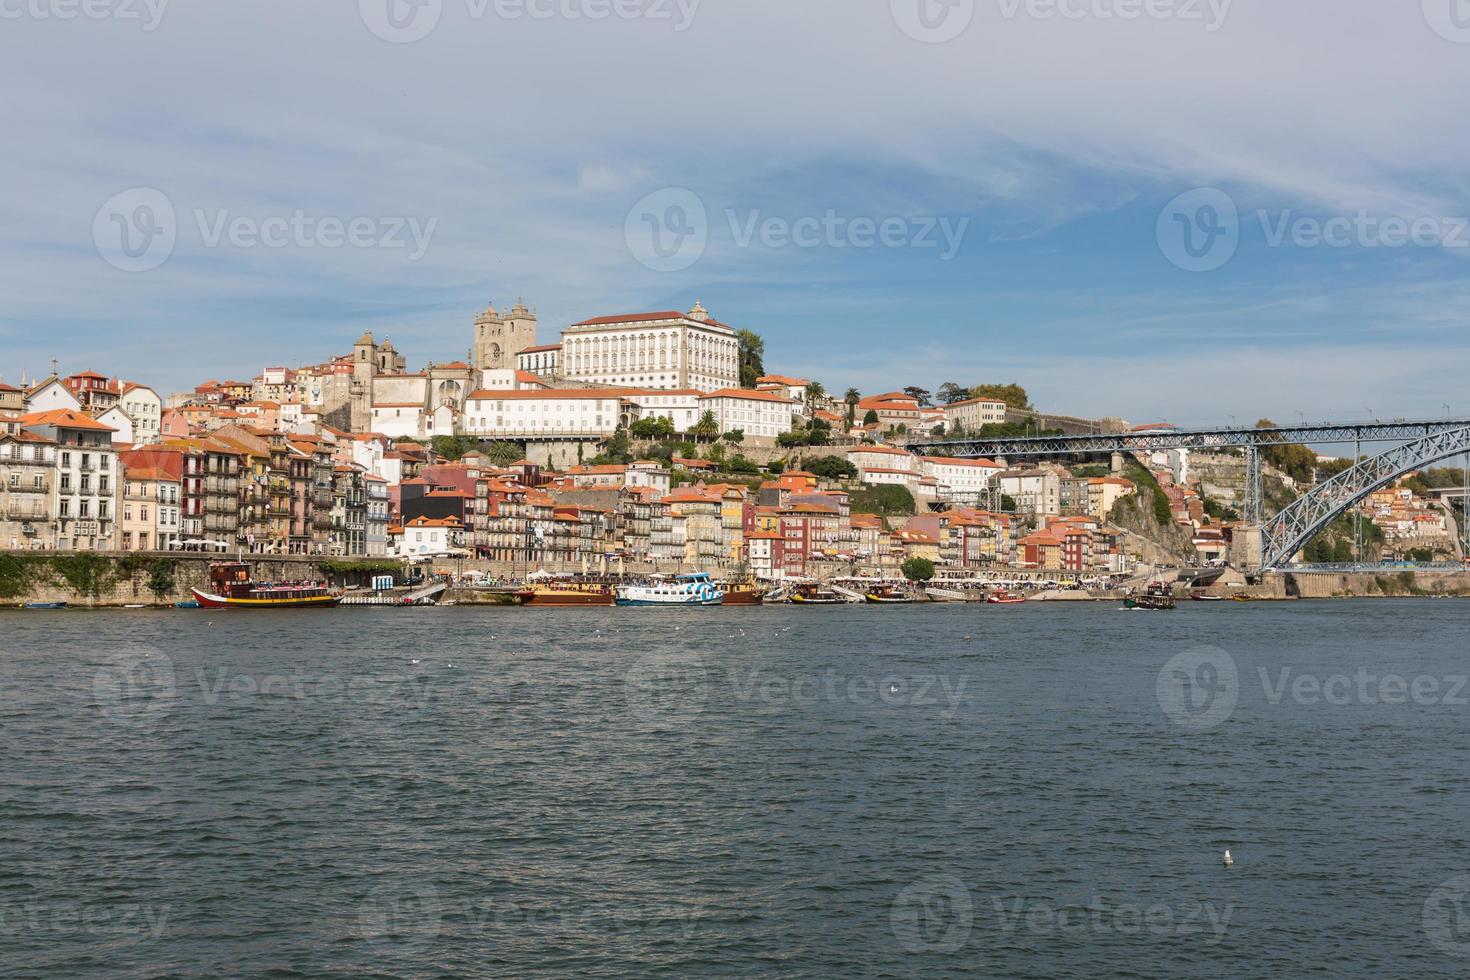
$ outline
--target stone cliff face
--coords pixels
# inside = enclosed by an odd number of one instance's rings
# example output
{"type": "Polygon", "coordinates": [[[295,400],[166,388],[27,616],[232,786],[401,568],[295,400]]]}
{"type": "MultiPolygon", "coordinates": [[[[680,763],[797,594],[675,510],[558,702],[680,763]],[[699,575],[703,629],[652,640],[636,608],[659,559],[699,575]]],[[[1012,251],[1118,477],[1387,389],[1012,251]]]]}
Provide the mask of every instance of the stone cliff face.
{"type": "Polygon", "coordinates": [[[1190,531],[1176,524],[1161,525],[1155,516],[1149,492],[1145,491],[1122,499],[1114,507],[1109,516],[1110,522],[1126,533],[1126,547],[1129,552],[1139,554],[1146,562],[1167,564],[1188,564],[1196,559],[1190,531]]]}

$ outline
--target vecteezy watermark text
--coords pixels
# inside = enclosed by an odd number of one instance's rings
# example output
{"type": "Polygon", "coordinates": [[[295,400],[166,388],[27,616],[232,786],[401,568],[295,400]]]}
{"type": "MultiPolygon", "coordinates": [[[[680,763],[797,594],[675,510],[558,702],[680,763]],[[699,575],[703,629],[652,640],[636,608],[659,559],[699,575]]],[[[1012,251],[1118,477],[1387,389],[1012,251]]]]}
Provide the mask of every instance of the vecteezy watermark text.
{"type": "Polygon", "coordinates": [[[178,670],[172,658],[156,648],[134,645],[111,653],[93,673],[91,688],[92,700],[104,718],[123,725],[138,725],[154,721],[187,704],[264,707],[293,702],[350,703],[391,709],[398,718],[427,710],[433,695],[431,677],[415,673],[389,673],[350,674],[296,669],[279,673],[252,674],[221,667],[178,670]]]}
{"type": "Polygon", "coordinates": [[[968,677],[893,673],[868,675],[844,673],[833,668],[811,673],[795,673],[763,669],[728,668],[721,674],[695,655],[648,655],[635,662],[624,677],[629,705],[638,717],[651,722],[675,725],[692,723],[712,700],[729,697],[742,704],[790,706],[804,709],[823,704],[846,704],[877,708],[938,708],[945,721],[953,718],[967,698],[968,677]]]}
{"type": "MultiPolygon", "coordinates": [[[[702,0],[463,0],[464,13],[468,20],[478,22],[493,18],[503,21],[602,21],[611,19],[669,24],[676,33],[686,32],[692,25],[702,0]]],[[[391,43],[404,44],[419,41],[433,33],[443,18],[449,0],[359,0],[359,13],[363,23],[374,36],[391,43]]]]}
{"type": "Polygon", "coordinates": [[[93,905],[74,903],[27,902],[23,904],[0,904],[0,938],[0,945],[26,934],[55,934],[106,936],[141,936],[145,939],[159,939],[166,930],[169,911],[166,907],[130,904],[114,905],[93,905]]]}
{"type": "MultiPolygon", "coordinates": [[[[911,249],[932,251],[940,261],[952,260],[960,251],[972,219],[925,215],[852,215],[830,208],[819,214],[788,216],[767,214],[758,209],[742,210],[727,207],[723,213],[731,241],[736,248],[797,249],[911,249]]],[[[642,265],[657,272],[676,272],[688,269],[703,257],[711,239],[710,215],[702,198],[689,188],[667,187],[643,196],[628,210],[623,234],[628,251],[642,265]]]]}
{"type": "MultiPolygon", "coordinates": [[[[1335,249],[1470,248],[1470,216],[1423,216],[1380,215],[1363,208],[1351,214],[1319,216],[1286,209],[1276,212],[1260,208],[1252,214],[1263,244],[1268,248],[1335,249]]],[[[1163,208],[1156,223],[1156,239],[1161,252],[1170,263],[1187,272],[1205,272],[1221,268],[1234,257],[1248,229],[1233,198],[1219,188],[1197,188],[1175,197],[1163,208]]]]}
{"type": "Polygon", "coordinates": [[[171,0],[0,0],[0,20],[71,21],[81,19],[96,21],[111,20],[122,22],[138,22],[145,33],[151,33],[159,27],[171,0]]]}
{"type": "MultiPolygon", "coordinates": [[[[1154,20],[1201,24],[1207,33],[1220,30],[1228,16],[1233,0],[994,0],[1001,18],[1007,22],[1024,18],[1037,21],[1124,21],[1154,20]]],[[[977,5],[976,0],[890,0],[890,12],[895,23],[903,33],[918,41],[935,44],[954,40],[966,31],[974,20],[977,5]]]]}
{"type": "Polygon", "coordinates": [[[939,250],[938,259],[949,262],[958,253],[970,224],[969,217],[953,220],[947,217],[889,217],[845,216],[833,209],[826,210],[822,215],[791,218],[764,215],[757,209],[741,214],[733,209],[724,213],[737,248],[749,248],[755,241],[765,248],[776,249],[791,247],[801,248],[864,249],[879,247],[890,249],[910,248],[939,250]]]}
{"type": "Polygon", "coordinates": [[[1221,908],[1212,904],[1118,901],[1094,895],[1086,904],[1055,904],[1020,896],[994,896],[978,903],[971,889],[953,875],[941,875],[911,884],[897,893],[890,910],[891,929],[902,947],[913,953],[956,953],[968,944],[977,921],[983,924],[993,916],[993,924],[1006,934],[1023,934],[1038,939],[1057,936],[1151,936],[1159,938],[1202,937],[1196,940],[1212,946],[1222,941],[1235,911],[1233,904],[1221,908]]]}
{"type": "Polygon", "coordinates": [[[160,267],[173,255],[182,231],[194,230],[199,247],[274,250],[296,249],[307,250],[368,249],[403,250],[408,261],[417,262],[427,253],[440,219],[408,216],[343,216],[313,213],[301,207],[277,214],[240,214],[226,208],[194,208],[188,213],[192,220],[182,222],[172,200],[158,189],[139,187],[116,194],[100,207],[93,218],[93,240],[100,256],[112,266],[126,272],[144,272],[160,267]]]}
{"type": "MultiPolygon", "coordinates": [[[[1283,706],[1384,707],[1410,706],[1445,708],[1470,708],[1470,674],[1410,674],[1377,671],[1365,666],[1347,671],[1322,675],[1287,667],[1260,667],[1253,672],[1261,687],[1260,703],[1272,709],[1283,706]]],[[[1181,727],[1199,732],[1219,727],[1231,717],[1247,691],[1233,656],[1216,647],[1197,647],[1173,657],[1158,673],[1156,684],[1157,700],[1166,717],[1181,727]]]]}

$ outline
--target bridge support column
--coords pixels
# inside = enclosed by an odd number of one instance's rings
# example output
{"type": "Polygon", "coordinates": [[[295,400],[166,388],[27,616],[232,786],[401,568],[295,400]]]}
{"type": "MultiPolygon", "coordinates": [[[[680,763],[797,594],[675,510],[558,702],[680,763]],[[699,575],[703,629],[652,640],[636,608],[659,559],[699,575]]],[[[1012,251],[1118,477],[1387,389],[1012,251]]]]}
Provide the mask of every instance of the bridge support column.
{"type": "Polygon", "coordinates": [[[1262,566],[1262,528],[1258,525],[1237,527],[1234,532],[1232,541],[1230,563],[1238,569],[1259,570],[1262,566]]]}
{"type": "Polygon", "coordinates": [[[1262,465],[1259,445],[1252,445],[1245,447],[1247,467],[1245,486],[1244,520],[1247,525],[1257,527],[1263,523],[1262,478],[1262,465]]]}
{"type": "Polygon", "coordinates": [[[1123,473],[1126,465],[1124,455],[1119,452],[1113,452],[1111,458],[1111,472],[1115,475],[1119,475],[1123,473]]]}

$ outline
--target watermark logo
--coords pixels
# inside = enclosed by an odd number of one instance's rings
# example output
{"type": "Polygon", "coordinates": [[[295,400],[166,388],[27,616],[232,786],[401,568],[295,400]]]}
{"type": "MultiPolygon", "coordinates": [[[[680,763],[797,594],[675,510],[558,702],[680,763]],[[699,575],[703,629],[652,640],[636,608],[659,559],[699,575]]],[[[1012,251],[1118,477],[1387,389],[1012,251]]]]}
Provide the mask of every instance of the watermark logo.
{"type": "Polygon", "coordinates": [[[171,198],[154,188],[131,188],[112,197],[95,213],[92,238],[100,256],[111,266],[126,272],[148,272],[161,266],[174,254],[183,231],[197,236],[198,247],[209,249],[229,247],[234,249],[299,250],[376,249],[404,251],[409,262],[417,262],[425,256],[439,225],[439,218],[422,219],[415,216],[342,216],[313,214],[300,207],[283,214],[239,214],[227,208],[193,208],[182,222],[171,198]]]}
{"type": "Polygon", "coordinates": [[[1141,19],[1178,21],[1188,23],[1202,23],[1206,32],[1214,33],[1224,25],[1233,0],[998,0],[1002,16],[1007,20],[1015,20],[1021,13],[1030,19],[1042,21],[1059,20],[1135,21],[1141,19]]]}
{"type": "MultiPolygon", "coordinates": [[[[493,18],[505,22],[562,20],[599,22],[610,19],[670,24],[675,33],[685,33],[692,25],[702,0],[464,0],[464,16],[473,23],[493,18]]],[[[422,40],[437,29],[444,15],[444,0],[359,0],[359,13],[364,24],[376,37],[394,44],[409,44],[422,40]]]]}
{"type": "Polygon", "coordinates": [[[895,898],[890,909],[890,923],[894,936],[905,950],[914,953],[954,953],[965,946],[973,930],[974,908],[971,893],[962,881],[952,875],[941,875],[907,886],[895,898]]]}
{"type": "Polygon", "coordinates": [[[625,242],[630,253],[639,263],[656,272],[680,272],[692,267],[703,255],[708,245],[709,233],[708,214],[702,198],[687,188],[665,188],[646,195],[633,205],[625,220],[625,242]]]}
{"type": "Polygon", "coordinates": [[[697,657],[676,655],[650,655],[639,659],[626,674],[624,680],[625,692],[630,709],[636,717],[651,724],[678,728],[693,723],[704,711],[709,691],[709,676],[705,665],[697,657]]]}
{"type": "Polygon", "coordinates": [[[796,248],[867,249],[878,247],[893,249],[934,249],[941,261],[950,261],[958,254],[971,222],[971,218],[885,216],[881,218],[842,215],[834,209],[827,209],[822,216],[806,216],[793,219],[765,215],[758,210],[741,213],[727,209],[726,218],[736,246],[743,249],[757,243],[768,249],[796,248]]]}
{"type": "Polygon", "coordinates": [[[921,43],[934,44],[946,43],[958,37],[968,29],[975,15],[975,0],[890,0],[890,9],[894,22],[904,34],[921,43]]]}
{"type": "Polygon", "coordinates": [[[1422,0],[1422,10],[1424,18],[1432,30],[1441,37],[1455,43],[1470,44],[1470,0],[1422,0]]]}
{"type": "Polygon", "coordinates": [[[1186,651],[1172,658],[1160,671],[1156,680],[1156,696],[1163,713],[1178,726],[1194,731],[1205,731],[1218,727],[1232,716],[1239,699],[1239,681],[1236,663],[1230,654],[1218,647],[1200,646],[1186,651]]]}
{"type": "Polygon", "coordinates": [[[1003,932],[1043,936],[1066,935],[1124,936],[1147,935],[1161,938],[1201,937],[1204,945],[1218,945],[1223,939],[1236,909],[1233,904],[1220,909],[1210,903],[1177,906],[1161,903],[1143,904],[1139,902],[1115,903],[1095,895],[1084,905],[1056,906],[1019,897],[991,899],[991,903],[1003,932]]]}
{"type": "Polygon", "coordinates": [[[1234,257],[1240,242],[1240,219],[1236,204],[1228,194],[1216,188],[1197,188],[1176,197],[1167,204],[1158,217],[1156,225],[1156,240],[1163,255],[1179,269],[1190,272],[1207,272],[1219,269],[1234,257]]]}
{"type": "Polygon", "coordinates": [[[1339,674],[1323,677],[1306,673],[1296,674],[1290,666],[1273,671],[1261,666],[1257,669],[1267,703],[1274,707],[1289,699],[1292,704],[1308,706],[1322,705],[1339,706],[1415,705],[1421,707],[1470,707],[1470,675],[1416,676],[1412,678],[1392,673],[1380,675],[1360,667],[1353,676],[1339,674]]]}
{"type": "Polygon", "coordinates": [[[362,21],[369,31],[382,40],[396,44],[410,44],[427,37],[439,24],[443,11],[443,0],[359,0],[359,11],[362,21]]]}
{"type": "Polygon", "coordinates": [[[151,33],[159,27],[166,12],[170,0],[0,0],[0,20],[71,21],[81,19],[96,21],[112,20],[126,23],[138,22],[145,33],[151,33]]]}
{"type": "Polygon", "coordinates": [[[93,700],[104,718],[116,724],[132,726],[149,724],[171,711],[178,703],[178,686],[173,660],[158,649],[140,645],[128,645],[111,653],[104,664],[95,671],[91,685],[93,700]]]}
{"type": "Polygon", "coordinates": [[[1461,875],[1446,881],[1433,890],[1424,905],[1421,919],[1422,927],[1431,944],[1446,954],[1462,957],[1470,957],[1470,909],[1466,909],[1470,896],[1470,875],[1461,875]]]}
{"type": "Polygon", "coordinates": [[[177,216],[172,202],[165,194],[154,188],[139,187],[123,191],[113,196],[99,208],[94,217],[92,233],[94,243],[100,256],[113,267],[126,272],[146,272],[161,266],[173,254],[178,234],[177,216]]]}
{"type": "Polygon", "coordinates": [[[359,908],[358,932],[359,938],[396,947],[432,944],[440,935],[443,909],[438,890],[428,884],[385,884],[373,888],[359,908]]]}
{"type": "Polygon", "coordinates": [[[785,675],[761,670],[740,670],[732,668],[727,671],[728,682],[736,700],[745,704],[789,705],[805,708],[821,704],[848,704],[892,708],[940,708],[938,714],[947,721],[954,718],[967,699],[965,691],[970,678],[964,676],[891,674],[883,676],[841,675],[833,667],[820,674],[785,675]]]}

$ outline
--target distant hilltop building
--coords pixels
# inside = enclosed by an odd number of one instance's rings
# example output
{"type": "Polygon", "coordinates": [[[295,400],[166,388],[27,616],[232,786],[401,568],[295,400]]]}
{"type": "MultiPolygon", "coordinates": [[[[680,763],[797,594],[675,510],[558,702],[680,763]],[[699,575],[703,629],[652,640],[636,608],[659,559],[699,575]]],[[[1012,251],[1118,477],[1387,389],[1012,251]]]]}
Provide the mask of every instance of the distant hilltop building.
{"type": "Polygon", "coordinates": [[[478,370],[517,370],[517,354],[537,344],[537,315],[518,300],[515,306],[505,311],[497,311],[493,303],[477,317],[474,330],[473,353],[473,366],[478,370]]]}
{"type": "Polygon", "coordinates": [[[735,328],[714,320],[699,302],[686,314],[674,311],[596,317],[573,324],[564,331],[558,360],[562,378],[584,384],[630,386],[661,389],[690,389],[707,392],[740,386],[739,342],[735,328]]]}

